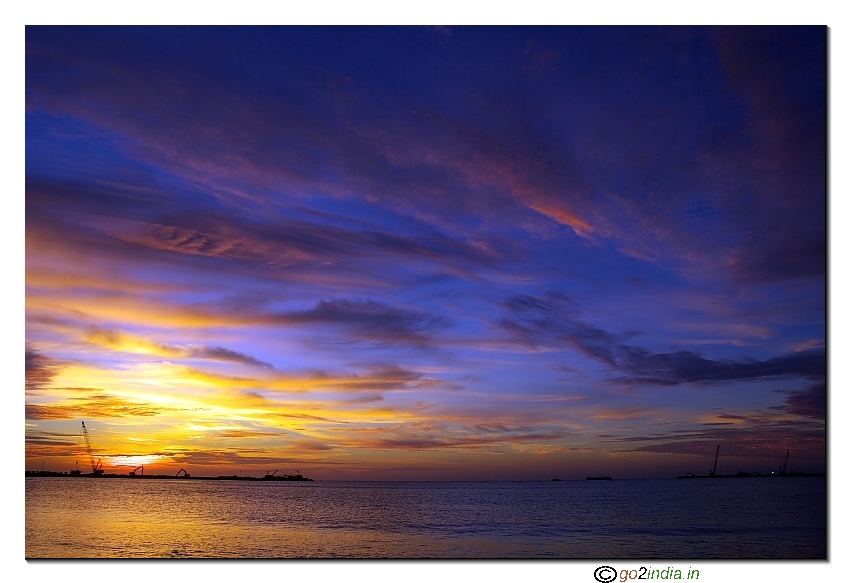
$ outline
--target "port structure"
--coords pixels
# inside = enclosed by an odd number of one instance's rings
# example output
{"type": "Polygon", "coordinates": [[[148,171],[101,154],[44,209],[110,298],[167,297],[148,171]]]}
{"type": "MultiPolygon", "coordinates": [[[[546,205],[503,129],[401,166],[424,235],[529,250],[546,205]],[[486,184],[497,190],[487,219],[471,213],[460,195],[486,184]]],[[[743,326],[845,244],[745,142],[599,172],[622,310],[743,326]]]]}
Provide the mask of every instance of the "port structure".
{"type": "Polygon", "coordinates": [[[783,466],[780,470],[780,475],[785,475],[786,473],[788,458],[790,453],[790,449],[787,449],[785,458],[783,466]]]}
{"type": "Polygon", "coordinates": [[[144,466],[138,466],[128,473],[128,475],[135,477],[136,477],[136,472],[141,469],[141,476],[144,476],[144,466]]]}
{"type": "Polygon", "coordinates": [[[184,468],[181,468],[177,473],[175,476],[176,477],[181,477],[181,472],[183,475],[183,477],[188,478],[190,477],[190,474],[186,472],[184,468]]]}
{"type": "Polygon", "coordinates": [[[89,434],[84,422],[82,420],[82,431],[87,451],[92,468],[92,475],[97,476],[102,476],[104,472],[100,458],[95,459],[94,453],[89,434]]]}
{"type": "Polygon", "coordinates": [[[712,477],[714,477],[716,474],[717,467],[719,454],[720,445],[718,443],[716,450],[714,462],[713,466],[708,475],[712,477]]]}

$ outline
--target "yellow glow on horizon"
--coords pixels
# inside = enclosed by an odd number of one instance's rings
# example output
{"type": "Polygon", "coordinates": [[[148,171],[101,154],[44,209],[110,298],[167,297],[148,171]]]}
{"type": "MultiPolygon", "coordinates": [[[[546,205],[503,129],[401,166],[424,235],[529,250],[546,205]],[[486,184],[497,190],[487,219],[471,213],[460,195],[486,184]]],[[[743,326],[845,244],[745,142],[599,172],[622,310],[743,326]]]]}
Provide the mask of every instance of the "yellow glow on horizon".
{"type": "MultiPolygon", "coordinates": [[[[50,384],[56,388],[30,394],[27,403],[42,404],[47,419],[53,412],[84,420],[91,431],[96,453],[107,467],[177,464],[209,467],[251,467],[254,458],[262,461],[271,457],[340,463],[360,463],[381,455],[394,459],[413,451],[418,456],[439,456],[437,452],[522,453],[533,455],[565,451],[563,442],[535,441],[535,436],[507,435],[476,428],[482,423],[482,412],[474,407],[436,409],[400,398],[409,383],[441,390],[437,379],[411,378],[402,371],[382,370],[378,373],[342,375],[290,374],[228,362],[214,362],[209,369],[184,365],[177,356],[102,368],[81,360],[61,369],[50,384]]],[[[136,335],[102,333],[109,347],[138,354],[148,348],[161,353],[181,349],[181,345],[159,344],[136,335]]],[[[528,423],[521,411],[485,415],[488,424],[519,428],[528,423]]]]}
{"type": "Polygon", "coordinates": [[[109,466],[134,467],[149,465],[169,459],[166,455],[154,454],[152,455],[140,455],[118,456],[106,456],[102,458],[104,464],[109,466]]]}
{"type": "Polygon", "coordinates": [[[211,431],[219,431],[238,430],[242,428],[235,425],[226,425],[222,424],[218,425],[202,425],[191,423],[187,425],[186,424],[186,428],[192,431],[208,432],[211,431]]]}

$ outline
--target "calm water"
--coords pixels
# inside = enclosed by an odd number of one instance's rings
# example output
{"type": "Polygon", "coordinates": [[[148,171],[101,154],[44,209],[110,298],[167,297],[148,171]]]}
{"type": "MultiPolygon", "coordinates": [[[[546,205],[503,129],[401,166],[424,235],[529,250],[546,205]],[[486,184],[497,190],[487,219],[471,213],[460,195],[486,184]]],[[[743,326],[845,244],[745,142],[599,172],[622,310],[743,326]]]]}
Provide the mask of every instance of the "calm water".
{"type": "Polygon", "coordinates": [[[826,558],[826,483],[824,478],[689,480],[629,480],[606,482],[348,482],[277,483],[67,478],[26,478],[26,557],[229,557],[252,558],[298,557],[637,558],[826,558]]]}

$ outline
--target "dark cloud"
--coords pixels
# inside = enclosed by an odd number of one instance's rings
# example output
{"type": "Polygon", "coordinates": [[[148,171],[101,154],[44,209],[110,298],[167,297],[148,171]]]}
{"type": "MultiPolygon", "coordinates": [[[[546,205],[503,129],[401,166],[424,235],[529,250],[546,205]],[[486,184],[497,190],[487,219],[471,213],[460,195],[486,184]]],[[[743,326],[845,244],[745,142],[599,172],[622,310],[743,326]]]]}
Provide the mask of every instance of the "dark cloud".
{"type": "Polygon", "coordinates": [[[613,358],[607,362],[617,369],[629,373],[624,381],[663,385],[674,385],[686,383],[710,383],[779,377],[822,378],[825,374],[825,353],[819,350],[790,354],[762,361],[753,359],[745,361],[710,360],[689,351],[681,351],[673,353],[655,353],[642,349],[623,345],[613,347],[611,351],[613,358]]]}
{"type": "Polygon", "coordinates": [[[459,388],[454,382],[428,377],[423,373],[397,365],[385,364],[361,365],[361,373],[330,373],[323,371],[312,371],[309,375],[302,377],[280,376],[276,382],[284,385],[291,380],[296,385],[307,383],[312,390],[348,393],[366,393],[342,402],[346,404],[365,403],[383,400],[381,394],[388,391],[398,391],[434,388],[446,390],[455,390],[459,388]]]}
{"type": "Polygon", "coordinates": [[[816,383],[800,391],[791,391],[786,398],[784,409],[793,414],[817,420],[825,420],[826,416],[826,387],[825,383],[816,383]]]}
{"type": "Polygon", "coordinates": [[[189,358],[198,358],[232,362],[251,365],[269,369],[273,368],[271,364],[259,360],[248,355],[225,348],[216,346],[205,346],[203,347],[191,347],[187,348],[187,353],[189,358]]]}
{"type": "Polygon", "coordinates": [[[385,344],[404,344],[423,347],[433,345],[431,333],[449,327],[449,320],[444,316],[431,314],[425,311],[399,308],[370,300],[359,301],[351,300],[320,300],[314,308],[270,316],[272,321],[290,324],[324,324],[340,326],[358,340],[385,344]]]}
{"type": "Polygon", "coordinates": [[[25,373],[26,389],[41,389],[49,386],[53,378],[57,373],[61,367],[61,363],[56,360],[39,353],[27,344],[25,352],[25,373]]]}
{"type": "Polygon", "coordinates": [[[61,448],[79,447],[79,436],[53,432],[38,431],[28,430],[25,435],[25,442],[28,446],[32,445],[47,446],[61,448]]]}
{"type": "Polygon", "coordinates": [[[761,361],[754,359],[739,361],[707,359],[691,351],[681,351],[669,353],[656,353],[624,343],[633,334],[613,334],[580,321],[571,303],[552,296],[543,299],[520,294],[509,299],[502,304],[508,315],[498,324],[520,342],[530,347],[549,346],[569,347],[605,364],[614,371],[625,375],[614,379],[621,382],[671,386],[689,383],[711,383],[783,377],[797,377],[815,380],[826,378],[826,357],[823,348],[793,353],[761,361]]]}

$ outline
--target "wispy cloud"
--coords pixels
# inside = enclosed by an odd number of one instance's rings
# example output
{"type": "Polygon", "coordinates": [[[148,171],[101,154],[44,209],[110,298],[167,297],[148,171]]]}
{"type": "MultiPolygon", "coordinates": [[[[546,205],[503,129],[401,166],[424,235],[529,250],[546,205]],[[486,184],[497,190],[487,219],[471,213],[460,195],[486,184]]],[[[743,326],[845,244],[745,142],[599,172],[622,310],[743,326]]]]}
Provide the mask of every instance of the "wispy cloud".
{"type": "Polygon", "coordinates": [[[325,324],[338,326],[345,330],[355,339],[383,343],[395,343],[419,346],[427,346],[435,344],[429,334],[449,327],[450,321],[444,316],[431,314],[421,309],[400,308],[370,300],[361,301],[353,300],[321,300],[311,309],[276,314],[268,316],[268,321],[290,324],[325,324]]]}
{"type": "Polygon", "coordinates": [[[389,426],[356,428],[334,438],[342,446],[370,450],[476,450],[486,448],[508,448],[519,445],[558,441],[568,435],[560,431],[542,431],[529,428],[512,428],[504,426],[450,426],[440,423],[431,424],[418,422],[395,424],[389,426]]]}
{"type": "Polygon", "coordinates": [[[25,361],[26,389],[41,389],[49,386],[53,378],[61,366],[60,362],[44,355],[27,345],[25,353],[25,361]]]}
{"type": "Polygon", "coordinates": [[[569,299],[552,295],[543,298],[521,295],[512,297],[503,303],[506,315],[500,322],[500,326],[520,342],[531,347],[554,346],[572,349],[605,364],[613,371],[625,375],[614,379],[618,382],[671,386],[689,383],[707,384],[778,377],[796,377],[818,380],[826,377],[826,357],[823,348],[796,352],[761,361],[754,359],[737,361],[708,359],[691,351],[660,353],[629,345],[625,341],[634,334],[615,334],[587,324],[578,319],[576,310],[569,299]]]}
{"type": "Polygon", "coordinates": [[[96,394],[81,398],[81,402],[70,402],[55,404],[41,404],[27,403],[25,407],[25,418],[45,420],[98,418],[149,417],[158,415],[170,409],[165,407],[157,406],[144,402],[136,402],[105,394],[96,394]]]}
{"type": "Polygon", "coordinates": [[[115,330],[91,326],[86,333],[85,339],[89,342],[112,349],[147,354],[152,354],[170,358],[214,360],[248,365],[271,369],[273,365],[260,361],[253,357],[219,346],[182,346],[157,343],[145,338],[115,330]]]}

